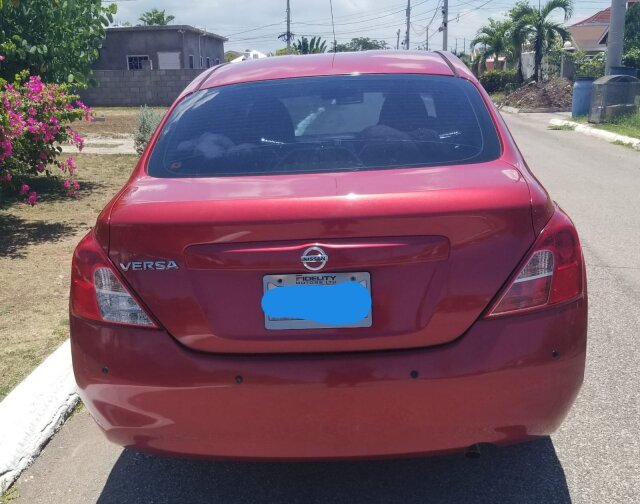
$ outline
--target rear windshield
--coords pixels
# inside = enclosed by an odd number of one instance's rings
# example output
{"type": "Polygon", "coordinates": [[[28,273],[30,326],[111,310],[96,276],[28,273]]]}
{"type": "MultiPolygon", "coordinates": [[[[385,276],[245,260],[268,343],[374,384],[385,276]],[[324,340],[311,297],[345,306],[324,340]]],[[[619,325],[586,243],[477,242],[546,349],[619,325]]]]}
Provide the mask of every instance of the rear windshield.
{"type": "Polygon", "coordinates": [[[184,99],[174,110],[163,129],[149,161],[148,174],[157,177],[207,177],[332,172],[475,163],[493,160],[499,157],[501,148],[494,125],[479,93],[469,81],[455,77],[404,75],[356,75],[351,76],[286,79],[231,85],[199,91],[184,99]]]}

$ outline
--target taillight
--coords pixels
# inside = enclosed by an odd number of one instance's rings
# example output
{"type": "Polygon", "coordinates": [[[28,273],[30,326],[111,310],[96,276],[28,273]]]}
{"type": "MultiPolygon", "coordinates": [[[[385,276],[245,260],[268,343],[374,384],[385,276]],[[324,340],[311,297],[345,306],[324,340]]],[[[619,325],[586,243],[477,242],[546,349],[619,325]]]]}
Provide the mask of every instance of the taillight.
{"type": "Polygon", "coordinates": [[[538,238],[516,274],[507,285],[487,313],[487,318],[530,311],[573,300],[581,296],[584,291],[582,254],[578,237],[574,226],[566,214],[558,208],[538,238]]]}
{"type": "Polygon", "coordinates": [[[157,327],[153,321],[119,279],[104,251],[98,243],[92,230],[81,241],[75,250],[72,265],[72,270],[70,300],[70,308],[73,315],[88,319],[121,324],[151,327],[157,327]]]}

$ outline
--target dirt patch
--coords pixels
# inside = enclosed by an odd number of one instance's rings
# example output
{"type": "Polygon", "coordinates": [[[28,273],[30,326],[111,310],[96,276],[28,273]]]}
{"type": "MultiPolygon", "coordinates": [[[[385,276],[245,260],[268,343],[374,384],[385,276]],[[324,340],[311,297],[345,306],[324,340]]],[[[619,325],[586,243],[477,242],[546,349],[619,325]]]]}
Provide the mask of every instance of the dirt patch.
{"type": "Polygon", "coordinates": [[[556,78],[547,82],[541,83],[534,82],[523,85],[522,87],[507,95],[502,101],[502,105],[523,109],[547,109],[570,110],[572,98],[572,88],[573,84],[570,80],[561,78],[556,78]]]}
{"type": "MultiPolygon", "coordinates": [[[[94,121],[78,121],[73,124],[73,128],[83,135],[88,135],[96,137],[118,138],[131,136],[134,132],[136,126],[137,116],[140,108],[93,108],[94,121]]],[[[164,113],[167,109],[158,107],[158,110],[164,113]]]]}
{"type": "Polygon", "coordinates": [[[101,155],[81,154],[75,156],[79,167],[78,178],[82,186],[79,196],[73,199],[64,196],[63,191],[57,189],[59,182],[41,177],[28,182],[41,196],[40,203],[34,207],[4,200],[0,212],[0,400],[35,367],[68,337],[68,297],[71,255],[79,240],[95,222],[98,213],[128,178],[138,158],[134,155],[101,155]]]}

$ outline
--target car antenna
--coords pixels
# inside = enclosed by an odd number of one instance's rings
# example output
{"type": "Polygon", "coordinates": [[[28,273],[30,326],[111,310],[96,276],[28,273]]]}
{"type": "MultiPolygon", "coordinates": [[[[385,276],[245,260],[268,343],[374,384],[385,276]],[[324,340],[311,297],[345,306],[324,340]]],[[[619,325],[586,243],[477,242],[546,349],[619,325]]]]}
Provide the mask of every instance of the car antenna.
{"type": "Polygon", "coordinates": [[[337,44],[335,32],[335,28],[333,11],[332,0],[329,0],[330,5],[331,17],[332,24],[333,38],[334,54],[337,53],[337,44]]]}

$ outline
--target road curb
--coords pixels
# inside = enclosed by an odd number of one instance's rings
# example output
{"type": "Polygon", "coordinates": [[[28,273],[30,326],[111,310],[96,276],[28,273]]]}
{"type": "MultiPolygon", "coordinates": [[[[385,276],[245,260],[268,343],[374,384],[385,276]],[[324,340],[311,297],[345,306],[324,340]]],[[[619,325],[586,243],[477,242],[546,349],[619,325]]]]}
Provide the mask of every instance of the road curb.
{"type": "Polygon", "coordinates": [[[556,119],[551,119],[549,123],[550,126],[570,128],[579,133],[589,136],[602,139],[612,143],[619,143],[630,146],[636,150],[640,151],[640,139],[638,139],[614,133],[571,121],[556,119]]]}
{"type": "Polygon", "coordinates": [[[528,108],[517,108],[509,106],[500,106],[498,110],[516,114],[541,113],[551,113],[568,112],[569,110],[565,108],[554,107],[528,108]]]}
{"type": "Polygon", "coordinates": [[[71,364],[70,341],[67,340],[8,395],[0,403],[0,494],[8,488],[28,466],[58,429],[78,402],[77,390],[71,364]]]}

